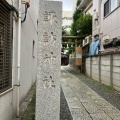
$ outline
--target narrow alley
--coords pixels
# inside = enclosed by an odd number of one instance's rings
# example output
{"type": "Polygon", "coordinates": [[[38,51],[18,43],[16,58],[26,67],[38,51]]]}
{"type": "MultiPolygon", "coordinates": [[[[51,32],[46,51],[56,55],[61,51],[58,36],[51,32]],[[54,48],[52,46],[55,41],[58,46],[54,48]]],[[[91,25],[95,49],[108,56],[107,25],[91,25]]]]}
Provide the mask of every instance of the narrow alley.
{"type": "Polygon", "coordinates": [[[120,0],[0,0],[0,108],[0,120],[120,120],[120,0]]]}
{"type": "MultiPolygon", "coordinates": [[[[95,81],[80,73],[73,68],[69,66],[62,66],[61,69],[61,77],[60,81],[61,85],[60,104],[60,120],[120,120],[120,96],[119,92],[109,88],[108,86],[102,85],[98,82],[95,81]],[[103,88],[103,92],[101,89],[99,88],[103,88]],[[88,80],[86,83],[84,82],[87,80],[88,80]],[[93,85],[94,87],[94,88],[92,87],[93,85]]],[[[32,119],[35,120],[35,114],[36,94],[35,90],[36,88],[34,84],[29,93],[26,97],[25,100],[21,106],[20,109],[21,116],[20,119],[13,119],[16,120],[28,120],[32,119]]]]}
{"type": "Polygon", "coordinates": [[[65,66],[61,67],[61,85],[67,102],[71,115],[73,119],[74,120],[120,120],[120,111],[100,96],[90,88],[82,82],[75,76],[69,72],[71,68],[67,66],[68,67],[63,67],[65,66]]]}

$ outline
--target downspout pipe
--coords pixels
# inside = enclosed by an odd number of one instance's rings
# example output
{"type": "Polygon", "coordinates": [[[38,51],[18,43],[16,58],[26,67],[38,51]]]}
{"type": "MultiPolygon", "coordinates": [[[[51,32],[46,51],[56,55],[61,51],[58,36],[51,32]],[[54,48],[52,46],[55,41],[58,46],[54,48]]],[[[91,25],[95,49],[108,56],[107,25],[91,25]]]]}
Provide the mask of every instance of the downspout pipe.
{"type": "Polygon", "coordinates": [[[17,58],[18,56],[17,63],[17,86],[16,84],[17,88],[17,116],[19,119],[19,115],[20,103],[20,57],[21,51],[20,53],[21,49],[21,3],[22,5],[21,0],[19,0],[19,11],[18,9],[19,13],[18,26],[18,54],[17,58]]]}

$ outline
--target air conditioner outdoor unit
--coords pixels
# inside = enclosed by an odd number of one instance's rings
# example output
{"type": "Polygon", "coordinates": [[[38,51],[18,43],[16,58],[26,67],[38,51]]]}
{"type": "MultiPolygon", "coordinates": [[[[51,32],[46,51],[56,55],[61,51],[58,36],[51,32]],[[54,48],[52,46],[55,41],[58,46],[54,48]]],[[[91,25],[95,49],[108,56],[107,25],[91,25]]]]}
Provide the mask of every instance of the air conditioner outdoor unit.
{"type": "Polygon", "coordinates": [[[87,36],[83,41],[83,46],[91,42],[91,35],[89,36],[87,36]]]}

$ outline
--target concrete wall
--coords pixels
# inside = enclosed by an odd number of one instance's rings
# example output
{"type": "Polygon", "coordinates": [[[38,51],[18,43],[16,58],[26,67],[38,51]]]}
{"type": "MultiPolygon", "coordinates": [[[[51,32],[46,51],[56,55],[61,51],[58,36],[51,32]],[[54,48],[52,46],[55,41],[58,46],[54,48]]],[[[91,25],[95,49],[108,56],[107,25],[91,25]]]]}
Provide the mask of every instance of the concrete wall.
{"type": "Polygon", "coordinates": [[[101,83],[103,83],[107,85],[110,85],[110,55],[106,55],[108,56],[102,56],[101,59],[101,83]]]}
{"type": "Polygon", "coordinates": [[[97,57],[93,57],[92,60],[92,64],[91,69],[92,67],[92,73],[91,71],[92,75],[92,78],[96,80],[100,79],[99,78],[99,67],[98,66],[99,62],[99,58],[97,57]]]}
{"type": "Polygon", "coordinates": [[[120,55],[113,55],[113,80],[114,88],[120,90],[120,55]]]}
{"type": "Polygon", "coordinates": [[[101,62],[99,62],[100,58],[100,56],[92,57],[87,58],[86,61],[86,75],[92,78],[97,81],[101,81],[101,83],[102,83],[109,86],[111,85],[111,77],[112,75],[112,80],[113,88],[119,91],[120,91],[120,61],[119,63],[120,59],[120,55],[118,54],[113,54],[112,56],[113,60],[112,65],[112,69],[111,67],[111,62],[112,60],[110,58],[112,57],[109,55],[105,55],[101,56],[101,62]],[[100,67],[99,69],[99,65],[100,63],[100,67]],[[100,78],[99,76],[100,73],[100,78]],[[112,73],[111,71],[112,70],[112,73]]]}
{"type": "Polygon", "coordinates": [[[85,63],[86,67],[86,75],[90,77],[90,58],[87,58],[86,61],[86,65],[85,63]]]}
{"type": "MultiPolygon", "coordinates": [[[[36,79],[36,71],[37,57],[35,53],[35,58],[34,59],[32,54],[33,46],[33,39],[35,42],[35,52],[37,48],[37,27],[38,9],[38,4],[39,0],[32,0],[30,1],[31,3],[30,7],[28,10],[26,21],[22,24],[21,37],[21,58],[20,62],[21,64],[20,83],[20,103],[21,103],[27,94],[36,79]]],[[[17,80],[17,55],[18,43],[17,36],[18,22],[15,21],[14,16],[13,18],[13,57],[12,64],[13,62],[12,69],[12,88],[5,92],[0,94],[0,107],[1,105],[0,114],[0,120],[12,120],[12,117],[16,115],[17,97],[17,89],[14,85],[16,84],[17,80]]],[[[15,1],[10,0],[6,0],[11,4],[13,4],[18,10],[18,0],[13,0],[15,1]]],[[[24,12],[24,5],[22,5],[22,12],[24,12]]],[[[25,15],[22,15],[22,19],[24,16],[25,15]]]]}

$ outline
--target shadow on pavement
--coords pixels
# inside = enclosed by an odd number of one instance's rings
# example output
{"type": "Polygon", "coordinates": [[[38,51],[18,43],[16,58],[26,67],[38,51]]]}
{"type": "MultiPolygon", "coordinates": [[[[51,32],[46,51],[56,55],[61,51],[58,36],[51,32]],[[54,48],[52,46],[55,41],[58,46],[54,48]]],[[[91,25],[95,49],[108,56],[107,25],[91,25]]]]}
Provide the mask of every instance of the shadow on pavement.
{"type": "Polygon", "coordinates": [[[69,110],[69,108],[66,100],[63,92],[62,87],[61,87],[60,100],[60,120],[73,120],[73,119],[69,110]]]}

